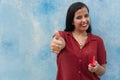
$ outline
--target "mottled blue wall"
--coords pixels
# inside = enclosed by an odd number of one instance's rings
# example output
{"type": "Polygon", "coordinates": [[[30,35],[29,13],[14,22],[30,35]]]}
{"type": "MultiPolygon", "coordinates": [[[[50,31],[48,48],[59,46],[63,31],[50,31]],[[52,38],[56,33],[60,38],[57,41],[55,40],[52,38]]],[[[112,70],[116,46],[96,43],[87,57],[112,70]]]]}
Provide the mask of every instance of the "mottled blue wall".
{"type": "Polygon", "coordinates": [[[55,80],[56,70],[57,70],[56,65],[56,55],[51,52],[49,46],[53,33],[58,30],[62,30],[64,29],[66,12],[71,3],[78,1],[81,1],[85,3],[89,6],[90,10],[91,19],[92,23],[93,33],[98,35],[102,37],[105,43],[105,45],[107,52],[107,69],[106,73],[103,77],[102,75],[102,80],[120,80],[120,46],[119,41],[120,43],[120,36],[119,38],[120,32],[119,33],[120,28],[120,0],[0,0],[0,80],[55,80]]]}

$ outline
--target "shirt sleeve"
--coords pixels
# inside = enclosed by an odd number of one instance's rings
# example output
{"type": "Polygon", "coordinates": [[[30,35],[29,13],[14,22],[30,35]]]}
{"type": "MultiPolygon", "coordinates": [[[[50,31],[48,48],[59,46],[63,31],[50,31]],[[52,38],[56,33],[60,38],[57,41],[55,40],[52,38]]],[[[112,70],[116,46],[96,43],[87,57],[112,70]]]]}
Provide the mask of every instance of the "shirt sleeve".
{"type": "Polygon", "coordinates": [[[97,56],[99,64],[106,64],[107,63],[106,58],[106,52],[103,40],[100,38],[98,40],[98,51],[97,56]]]}
{"type": "Polygon", "coordinates": [[[58,31],[60,35],[64,40],[65,38],[65,36],[66,32],[62,31],[58,31]]]}
{"type": "Polygon", "coordinates": [[[57,33],[63,38],[65,38],[65,32],[63,31],[59,31],[55,33],[52,37],[55,37],[53,36],[57,35],[57,33]]]}

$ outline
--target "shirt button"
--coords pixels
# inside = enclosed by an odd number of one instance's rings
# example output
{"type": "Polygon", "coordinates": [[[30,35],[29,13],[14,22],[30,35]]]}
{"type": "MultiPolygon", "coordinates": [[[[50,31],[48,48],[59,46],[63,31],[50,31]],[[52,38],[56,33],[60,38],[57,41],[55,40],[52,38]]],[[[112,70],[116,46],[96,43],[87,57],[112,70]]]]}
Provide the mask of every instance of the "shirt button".
{"type": "Polygon", "coordinates": [[[80,60],[79,58],[79,62],[82,62],[81,58],[80,60]]]}
{"type": "Polygon", "coordinates": [[[82,71],[78,71],[79,75],[81,72],[82,71]]]}

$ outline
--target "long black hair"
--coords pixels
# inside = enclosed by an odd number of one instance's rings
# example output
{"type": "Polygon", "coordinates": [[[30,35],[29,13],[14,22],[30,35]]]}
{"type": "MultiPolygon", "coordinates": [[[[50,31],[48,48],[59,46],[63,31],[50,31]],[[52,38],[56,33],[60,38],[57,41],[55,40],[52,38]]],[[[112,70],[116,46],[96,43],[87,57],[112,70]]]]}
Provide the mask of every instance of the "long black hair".
{"type": "MultiPolygon", "coordinates": [[[[88,11],[89,14],[89,10],[87,6],[88,5],[83,4],[85,3],[80,2],[76,2],[72,4],[68,9],[66,19],[66,27],[64,31],[72,32],[74,30],[75,26],[72,24],[73,22],[74,15],[76,11],[84,7],[86,7],[88,11]]],[[[92,29],[91,30],[91,26],[90,24],[88,30],[87,28],[87,33],[91,33],[92,29]]]]}

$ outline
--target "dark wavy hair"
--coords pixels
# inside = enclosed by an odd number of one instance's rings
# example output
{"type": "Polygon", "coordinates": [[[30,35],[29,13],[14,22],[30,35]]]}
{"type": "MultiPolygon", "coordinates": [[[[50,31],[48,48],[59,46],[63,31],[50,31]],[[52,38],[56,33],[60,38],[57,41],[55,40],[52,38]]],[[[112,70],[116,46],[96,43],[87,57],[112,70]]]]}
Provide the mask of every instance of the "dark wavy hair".
{"type": "MultiPolygon", "coordinates": [[[[75,26],[72,24],[73,22],[74,15],[76,11],[84,7],[86,7],[88,11],[89,14],[89,10],[87,6],[88,5],[83,4],[85,3],[80,2],[76,2],[72,4],[68,9],[66,19],[66,27],[64,31],[72,32],[74,30],[75,26]]],[[[90,23],[88,30],[87,28],[87,33],[91,33],[92,29],[91,30],[91,25],[90,23]]]]}

